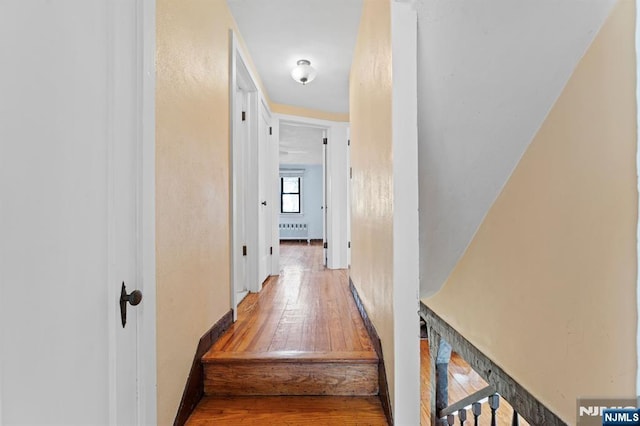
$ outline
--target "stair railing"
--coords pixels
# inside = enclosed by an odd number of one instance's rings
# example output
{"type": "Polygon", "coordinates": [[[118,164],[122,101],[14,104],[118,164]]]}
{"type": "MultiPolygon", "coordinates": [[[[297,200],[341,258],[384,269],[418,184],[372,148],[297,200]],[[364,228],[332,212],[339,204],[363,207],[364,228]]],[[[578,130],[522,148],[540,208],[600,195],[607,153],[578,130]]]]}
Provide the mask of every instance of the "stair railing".
{"type": "Polygon", "coordinates": [[[491,411],[491,426],[497,425],[497,414],[501,397],[513,407],[512,426],[519,425],[520,417],[533,425],[558,426],[567,424],[546,407],[496,364],[423,303],[420,302],[420,317],[426,322],[430,354],[431,424],[435,426],[442,425],[454,425],[457,419],[461,426],[470,419],[468,409],[473,417],[473,421],[476,426],[482,413],[482,403],[487,402],[491,411]],[[485,388],[450,405],[448,403],[448,366],[452,350],[461,356],[489,385],[485,388]]]}

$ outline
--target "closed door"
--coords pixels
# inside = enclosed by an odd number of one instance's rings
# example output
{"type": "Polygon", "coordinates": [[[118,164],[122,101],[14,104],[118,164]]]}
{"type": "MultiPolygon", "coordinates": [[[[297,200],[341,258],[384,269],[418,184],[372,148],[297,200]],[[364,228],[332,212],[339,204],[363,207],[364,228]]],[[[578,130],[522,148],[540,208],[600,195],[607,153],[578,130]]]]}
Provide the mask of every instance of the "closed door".
{"type": "Polygon", "coordinates": [[[139,397],[155,398],[141,391],[138,370],[144,359],[138,359],[139,332],[138,316],[146,301],[133,308],[127,301],[127,324],[123,329],[119,304],[123,281],[129,291],[142,288],[142,258],[140,225],[143,221],[141,170],[142,159],[140,109],[142,85],[140,32],[142,0],[123,2],[104,0],[29,1],[11,0],[0,2],[0,51],[3,57],[0,73],[0,245],[0,424],[139,424],[139,397]]]}
{"type": "Polygon", "coordinates": [[[246,248],[247,244],[246,231],[246,215],[247,191],[246,187],[248,180],[247,176],[248,170],[247,164],[248,154],[248,131],[246,118],[247,102],[247,93],[238,87],[235,94],[234,109],[233,162],[234,171],[233,176],[233,198],[234,208],[233,212],[234,228],[234,248],[237,260],[234,264],[235,272],[234,281],[235,291],[238,295],[235,300],[237,305],[247,291],[247,263],[246,248]]]}
{"type": "Polygon", "coordinates": [[[272,246],[272,215],[271,210],[273,207],[271,192],[272,188],[272,169],[273,165],[271,144],[272,142],[270,134],[270,119],[264,106],[260,105],[260,114],[258,130],[259,160],[259,175],[258,190],[260,203],[259,208],[259,238],[258,243],[259,257],[258,255],[259,283],[263,282],[270,274],[272,246]]]}

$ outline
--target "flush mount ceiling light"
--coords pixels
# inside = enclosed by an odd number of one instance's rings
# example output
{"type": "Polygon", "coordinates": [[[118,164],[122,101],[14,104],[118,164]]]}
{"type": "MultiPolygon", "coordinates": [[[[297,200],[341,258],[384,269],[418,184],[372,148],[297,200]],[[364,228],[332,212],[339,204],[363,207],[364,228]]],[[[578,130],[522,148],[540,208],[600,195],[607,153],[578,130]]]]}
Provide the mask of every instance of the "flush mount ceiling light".
{"type": "Polygon", "coordinates": [[[291,71],[291,75],[294,80],[304,85],[312,81],[317,75],[317,71],[311,66],[310,61],[305,59],[297,60],[297,66],[291,71]]]}

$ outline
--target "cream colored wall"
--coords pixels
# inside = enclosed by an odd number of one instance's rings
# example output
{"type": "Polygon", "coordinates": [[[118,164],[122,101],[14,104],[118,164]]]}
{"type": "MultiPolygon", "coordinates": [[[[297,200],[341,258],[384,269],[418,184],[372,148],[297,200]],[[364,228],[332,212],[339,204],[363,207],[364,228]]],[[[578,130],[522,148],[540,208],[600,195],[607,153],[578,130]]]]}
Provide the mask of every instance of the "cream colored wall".
{"type": "Polygon", "coordinates": [[[228,97],[229,85],[229,28],[236,27],[224,0],[158,0],[157,5],[156,173],[157,257],[157,329],[158,425],[169,425],[173,423],[199,338],[230,309],[230,288],[229,133],[228,97]]]}
{"type": "Polygon", "coordinates": [[[636,226],[637,216],[635,68],[634,33],[634,1],[622,0],[617,5],[579,65],[465,253],[441,291],[424,302],[433,309],[565,421],[575,424],[576,398],[589,396],[634,397],[636,370],[636,226]]]}
{"type": "Polygon", "coordinates": [[[336,113],[288,105],[283,104],[271,103],[270,105],[272,112],[282,114],[316,119],[341,122],[349,122],[349,113],[336,113]]]}
{"type": "Polygon", "coordinates": [[[392,401],[394,380],[393,373],[394,358],[393,343],[393,214],[392,148],[391,19],[390,0],[364,0],[362,16],[352,64],[350,83],[351,153],[351,164],[353,168],[351,234],[351,277],[378,332],[382,342],[392,401]]]}

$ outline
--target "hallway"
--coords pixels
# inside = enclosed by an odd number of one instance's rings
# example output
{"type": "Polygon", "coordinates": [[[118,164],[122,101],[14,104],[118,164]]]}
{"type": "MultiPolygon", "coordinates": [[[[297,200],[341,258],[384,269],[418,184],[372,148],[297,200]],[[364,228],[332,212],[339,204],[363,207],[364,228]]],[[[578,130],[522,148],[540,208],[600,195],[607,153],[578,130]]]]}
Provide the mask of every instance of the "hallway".
{"type": "Polygon", "coordinates": [[[267,279],[260,294],[249,294],[238,307],[238,319],[202,359],[206,372],[204,398],[189,419],[187,425],[226,424],[358,424],[385,425],[386,421],[378,396],[378,359],[349,290],[347,270],[327,270],[322,264],[323,248],[318,244],[288,242],[281,244],[281,275],[267,279]]]}
{"type": "Polygon", "coordinates": [[[214,356],[244,356],[248,354],[258,354],[274,356],[301,356],[305,353],[319,355],[340,352],[368,357],[376,357],[372,345],[349,291],[347,270],[326,270],[322,264],[322,245],[287,242],[281,245],[281,262],[280,275],[270,277],[264,284],[261,292],[248,295],[238,307],[238,319],[224,336],[216,343],[205,357],[214,356]]]}

